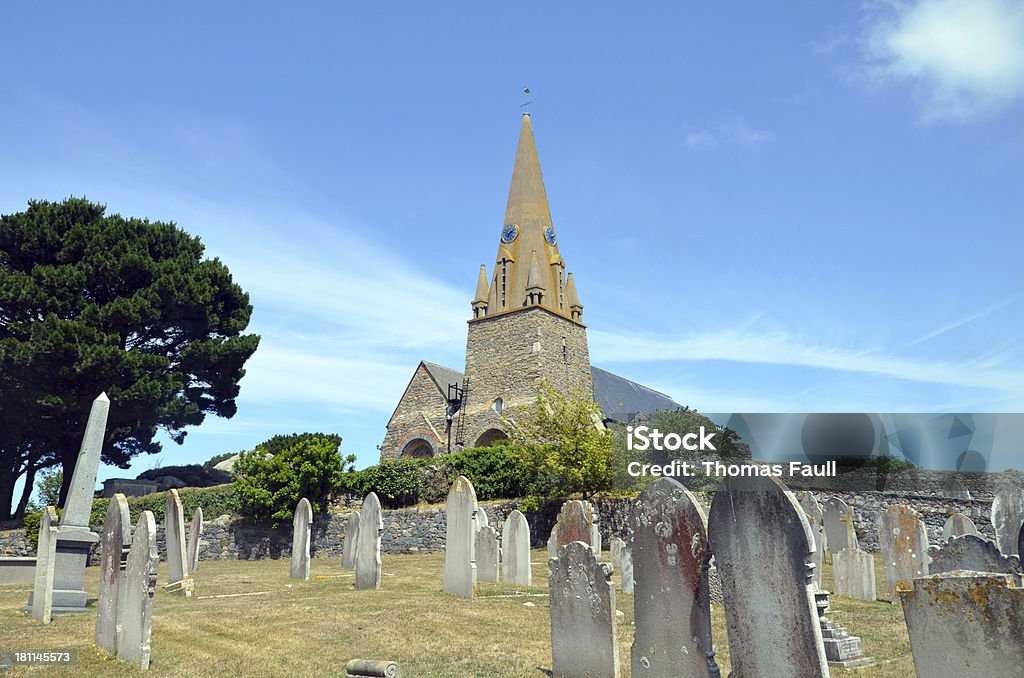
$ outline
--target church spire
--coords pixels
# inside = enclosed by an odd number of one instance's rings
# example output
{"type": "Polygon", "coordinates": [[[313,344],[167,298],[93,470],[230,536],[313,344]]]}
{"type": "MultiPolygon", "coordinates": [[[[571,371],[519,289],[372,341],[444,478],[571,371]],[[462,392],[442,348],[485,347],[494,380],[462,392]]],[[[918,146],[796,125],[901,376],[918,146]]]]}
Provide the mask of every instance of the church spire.
{"type": "Polygon", "coordinates": [[[490,294],[495,304],[488,304],[487,315],[517,310],[527,306],[540,306],[566,318],[573,319],[565,293],[565,264],[558,250],[535,142],[530,114],[523,115],[511,182],[490,294]]]}
{"type": "Polygon", "coordinates": [[[489,287],[486,274],[486,266],[481,264],[480,268],[475,296],[472,303],[474,318],[485,317],[487,313],[489,294],[489,287]]]}

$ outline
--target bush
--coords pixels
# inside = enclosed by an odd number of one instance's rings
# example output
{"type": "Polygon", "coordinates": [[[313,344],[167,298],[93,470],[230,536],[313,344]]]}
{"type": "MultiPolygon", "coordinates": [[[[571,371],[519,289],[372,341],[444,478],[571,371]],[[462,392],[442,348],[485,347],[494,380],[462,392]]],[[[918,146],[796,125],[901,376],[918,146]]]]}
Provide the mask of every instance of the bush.
{"type": "MultiPolygon", "coordinates": [[[[204,519],[209,520],[224,514],[237,515],[240,511],[235,486],[230,484],[206,488],[183,488],[178,490],[186,520],[193,514],[198,507],[203,507],[204,519]]],[[[166,492],[127,498],[132,523],[136,524],[142,511],[147,510],[152,512],[157,523],[163,523],[166,504],[166,492]]],[[[89,527],[95,531],[101,530],[110,501],[108,497],[93,500],[89,527]]]]}
{"type": "Polygon", "coordinates": [[[195,464],[190,465],[170,466],[147,470],[139,474],[136,478],[142,480],[153,480],[165,476],[173,476],[179,478],[189,487],[207,487],[229,483],[233,480],[230,473],[195,464]]]}
{"type": "Polygon", "coordinates": [[[415,504],[426,496],[428,486],[424,478],[425,465],[422,460],[404,459],[386,459],[376,466],[369,467],[360,472],[361,488],[360,495],[365,495],[372,491],[376,493],[383,507],[388,508],[399,508],[415,504]]]}
{"type": "MultiPolygon", "coordinates": [[[[26,533],[26,540],[33,551],[37,550],[38,546],[38,541],[43,512],[43,510],[26,513],[23,520],[26,533]]],[[[58,519],[62,514],[64,509],[57,508],[58,519]]]]}
{"type": "Polygon", "coordinates": [[[216,455],[212,457],[203,464],[203,468],[210,470],[214,470],[215,465],[235,455],[229,452],[216,455]]]}
{"type": "Polygon", "coordinates": [[[443,457],[439,460],[443,466],[450,469],[445,495],[454,479],[462,474],[471,480],[479,500],[484,500],[525,497],[529,489],[530,470],[523,462],[520,455],[515,454],[513,443],[503,442],[490,447],[472,448],[443,457]]]}
{"type": "Polygon", "coordinates": [[[288,436],[277,436],[258,446],[252,452],[243,452],[235,465],[235,485],[241,513],[258,522],[269,522],[277,526],[291,522],[297,502],[304,497],[309,500],[315,513],[326,509],[328,498],[340,485],[343,479],[346,465],[351,467],[356,457],[350,455],[344,464],[339,452],[341,437],[337,435],[311,434],[295,434],[288,436]]]}

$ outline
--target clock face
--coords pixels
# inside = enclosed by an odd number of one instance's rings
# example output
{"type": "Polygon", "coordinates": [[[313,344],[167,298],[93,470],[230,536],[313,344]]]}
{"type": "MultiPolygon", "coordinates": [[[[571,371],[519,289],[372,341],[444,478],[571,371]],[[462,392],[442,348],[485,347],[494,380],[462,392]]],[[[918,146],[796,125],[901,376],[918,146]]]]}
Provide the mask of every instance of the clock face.
{"type": "Polygon", "coordinates": [[[501,238],[502,242],[508,244],[513,242],[518,237],[518,225],[514,224],[508,224],[503,228],[501,238]]]}
{"type": "Polygon", "coordinates": [[[556,235],[553,227],[548,226],[545,231],[545,238],[549,245],[554,246],[556,242],[556,235]]]}

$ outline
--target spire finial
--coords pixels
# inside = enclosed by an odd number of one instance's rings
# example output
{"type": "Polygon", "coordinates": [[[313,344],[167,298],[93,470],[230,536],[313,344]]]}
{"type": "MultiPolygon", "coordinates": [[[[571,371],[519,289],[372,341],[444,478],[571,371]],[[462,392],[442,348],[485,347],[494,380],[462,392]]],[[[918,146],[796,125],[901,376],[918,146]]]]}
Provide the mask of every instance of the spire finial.
{"type": "Polygon", "coordinates": [[[524,109],[524,115],[529,115],[529,111],[528,106],[534,101],[528,98],[531,93],[530,87],[524,87],[522,91],[524,96],[524,103],[519,106],[524,109]]]}

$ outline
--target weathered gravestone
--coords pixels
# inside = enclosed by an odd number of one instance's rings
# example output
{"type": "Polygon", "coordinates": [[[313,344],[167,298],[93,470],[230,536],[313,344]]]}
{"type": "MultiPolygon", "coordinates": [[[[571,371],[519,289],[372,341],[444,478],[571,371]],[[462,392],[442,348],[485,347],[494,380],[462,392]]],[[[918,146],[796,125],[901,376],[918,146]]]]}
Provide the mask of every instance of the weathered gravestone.
{"type": "Polygon", "coordinates": [[[187,545],[187,558],[188,572],[191,574],[197,570],[199,562],[199,549],[203,528],[203,512],[201,507],[197,507],[190,524],[187,545]]]}
{"type": "Polygon", "coordinates": [[[153,605],[159,560],[159,555],[156,544],[156,529],[154,515],[149,511],[143,511],[132,538],[132,545],[128,554],[123,587],[118,602],[117,657],[147,671],[150,661],[153,605]]]}
{"type": "Polygon", "coordinates": [[[709,542],[722,583],[732,674],[736,678],[821,678],[829,675],[814,597],[811,554],[813,537],[807,520],[792,494],[777,479],[769,477],[742,476],[728,478],[714,496],[709,517],[709,542]]]}
{"type": "Polygon", "coordinates": [[[896,505],[887,508],[879,517],[879,541],[887,582],[887,590],[891,599],[894,604],[899,602],[899,588],[909,589],[913,578],[928,574],[927,553],[928,543],[925,525],[918,512],[906,506],[896,505]]]}
{"type": "Polygon", "coordinates": [[[598,518],[596,512],[590,502],[579,500],[570,500],[563,503],[557,517],[554,532],[557,536],[556,541],[559,554],[564,546],[575,541],[581,541],[589,545],[600,556],[600,543],[598,529],[598,518]]]}
{"type": "Polygon", "coordinates": [[[997,491],[993,500],[991,511],[991,521],[995,532],[996,544],[1005,555],[1019,555],[1017,540],[1018,535],[1024,521],[1024,490],[1015,486],[1003,486],[997,491]]]}
{"type": "Polygon", "coordinates": [[[955,477],[951,477],[942,484],[942,495],[945,497],[971,501],[971,493],[961,480],[955,477]]]}
{"type": "Polygon", "coordinates": [[[835,595],[846,596],[872,602],[876,600],[876,584],[874,562],[872,555],[859,549],[846,549],[833,556],[833,567],[834,591],[835,595]]]}
{"type": "Polygon", "coordinates": [[[931,560],[928,574],[935,574],[960,570],[1001,573],[1021,574],[1021,565],[1019,557],[1015,555],[1004,555],[994,543],[976,535],[961,535],[951,539],[940,546],[929,548],[931,560]]]}
{"type": "Polygon", "coordinates": [[[811,492],[802,492],[799,497],[799,504],[809,522],[814,540],[815,549],[813,557],[815,568],[813,575],[815,587],[819,590],[823,589],[823,567],[825,562],[826,540],[823,518],[824,514],[822,507],[811,492]]]}
{"type": "Polygon", "coordinates": [[[548,539],[546,543],[547,547],[549,561],[551,559],[557,558],[558,550],[557,527],[557,523],[552,529],[548,539]]]}
{"type": "Polygon", "coordinates": [[[342,567],[347,568],[354,568],[358,532],[359,526],[360,514],[357,510],[348,514],[345,532],[342,555],[342,567]]]}
{"type": "Polygon", "coordinates": [[[84,577],[91,547],[99,540],[99,536],[88,528],[110,402],[105,393],[101,393],[92,403],[89,417],[58,528],[53,580],[52,613],[59,614],[87,612],[87,595],[84,589],[84,577]]]}
{"type": "Polygon", "coordinates": [[[100,583],[95,632],[95,644],[99,648],[113,654],[117,652],[117,630],[119,611],[125,585],[124,579],[127,562],[128,548],[131,542],[131,528],[129,508],[125,495],[116,492],[110,499],[101,535],[100,583]]]}
{"type": "Polygon", "coordinates": [[[358,534],[355,541],[356,552],[354,565],[355,573],[355,589],[376,589],[381,587],[381,534],[383,530],[383,521],[379,499],[374,492],[370,492],[364,500],[358,523],[358,534]]]}
{"type": "Polygon", "coordinates": [[[477,532],[484,527],[489,526],[489,520],[485,510],[483,506],[478,506],[477,512],[473,515],[477,523],[477,532]]]}
{"type": "Polygon", "coordinates": [[[980,537],[981,535],[971,518],[961,513],[955,513],[947,518],[944,524],[941,538],[944,543],[953,537],[969,534],[980,537]]]}
{"type": "Polygon", "coordinates": [[[1024,525],[1023,523],[1018,535],[1018,554],[1020,557],[1024,557],[1024,525]]]}
{"type": "Polygon", "coordinates": [[[290,578],[306,580],[310,578],[310,548],[312,521],[312,507],[307,498],[301,498],[297,505],[293,517],[293,533],[291,555],[290,578]]]}
{"type": "Polygon", "coordinates": [[[525,516],[517,509],[509,513],[505,521],[502,533],[502,578],[505,583],[527,586],[531,585],[530,540],[530,528],[525,516]]]}
{"type": "Polygon", "coordinates": [[[58,520],[56,510],[53,506],[47,506],[43,512],[38,536],[32,607],[32,617],[46,625],[51,622],[53,602],[57,542],[59,531],[57,525],[58,520]]]}
{"type": "Polygon", "coordinates": [[[822,521],[825,534],[825,541],[828,552],[833,555],[845,549],[851,549],[858,548],[858,543],[853,523],[853,510],[841,499],[837,497],[829,497],[823,505],[823,516],[822,521]]]}
{"type": "Polygon", "coordinates": [[[707,546],[706,518],[696,499],[683,485],[671,478],[660,478],[649,485],[640,493],[633,507],[631,518],[634,566],[638,575],[634,593],[635,634],[631,652],[632,676],[671,678],[680,675],[711,678],[720,676],[712,647],[708,571],[710,556],[707,546]]]}
{"type": "Polygon", "coordinates": [[[960,571],[913,579],[913,589],[900,592],[917,678],[1021,676],[1021,648],[1024,641],[1024,591],[1014,585],[1012,576],[981,572],[960,571]]]}
{"type": "Polygon", "coordinates": [[[475,561],[475,524],[474,515],[477,510],[476,493],[469,479],[460,475],[448,493],[446,504],[446,543],[443,579],[443,592],[470,598],[476,595],[477,565],[475,561]]]}
{"type": "Polygon", "coordinates": [[[634,594],[635,584],[633,564],[632,547],[627,544],[623,549],[620,558],[621,567],[620,571],[623,593],[634,594]]]}
{"type": "Polygon", "coordinates": [[[610,549],[610,560],[613,568],[617,570],[621,568],[621,556],[622,552],[625,547],[625,543],[620,537],[614,537],[609,541],[610,549]]]}
{"type": "Polygon", "coordinates": [[[478,530],[475,537],[477,580],[481,582],[498,582],[501,555],[500,543],[496,531],[489,525],[478,530]]]}
{"type": "Polygon", "coordinates": [[[187,570],[187,554],[184,525],[184,513],[180,498],[176,489],[170,489],[166,496],[165,521],[165,537],[167,553],[168,582],[164,590],[189,597],[193,594],[193,581],[187,570]]]}
{"type": "Polygon", "coordinates": [[[578,540],[560,547],[558,557],[549,562],[551,573],[549,587],[552,651],[552,678],[616,678],[620,675],[616,626],[614,586],[610,578],[611,570],[610,565],[602,563],[588,544],[578,540]]]}

